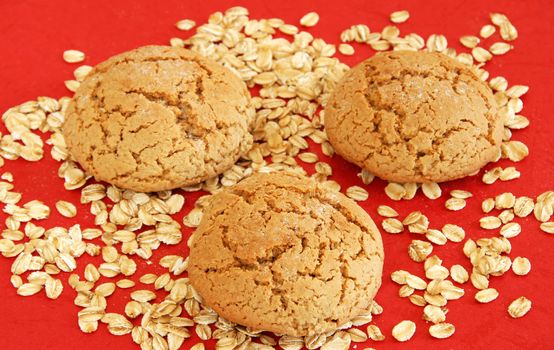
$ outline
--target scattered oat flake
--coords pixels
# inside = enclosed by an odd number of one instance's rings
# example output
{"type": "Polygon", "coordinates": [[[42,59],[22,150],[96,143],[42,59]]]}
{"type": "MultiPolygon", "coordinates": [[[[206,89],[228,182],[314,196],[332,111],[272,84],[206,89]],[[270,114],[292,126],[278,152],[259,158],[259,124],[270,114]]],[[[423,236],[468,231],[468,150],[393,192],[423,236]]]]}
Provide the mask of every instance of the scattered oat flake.
{"type": "Polygon", "coordinates": [[[450,273],[451,279],[458,283],[462,284],[468,281],[469,277],[469,275],[466,269],[462,266],[458,264],[451,266],[450,273]]]}
{"type": "Polygon", "coordinates": [[[45,291],[48,298],[53,299],[57,299],[61,294],[63,290],[63,286],[61,280],[58,279],[48,278],[45,283],[45,291]]]}
{"type": "Polygon", "coordinates": [[[488,216],[484,217],[479,220],[480,224],[480,227],[484,229],[489,229],[489,230],[498,228],[500,227],[502,223],[500,219],[498,217],[494,216],[488,216]]]}
{"type": "Polygon", "coordinates": [[[466,36],[462,36],[460,39],[460,43],[464,46],[468,48],[473,48],[477,46],[480,42],[480,40],[479,38],[475,36],[468,35],[466,36]]]}
{"type": "Polygon", "coordinates": [[[500,76],[498,76],[491,79],[490,78],[489,84],[491,88],[492,89],[496,91],[504,91],[506,90],[508,86],[508,82],[505,77],[500,76]]]}
{"type": "Polygon", "coordinates": [[[485,289],[489,287],[489,281],[487,277],[477,272],[472,272],[470,276],[470,278],[472,285],[476,288],[480,290],[485,289]]]}
{"type": "Polygon", "coordinates": [[[490,184],[489,185],[494,183],[499,179],[502,172],[502,169],[499,167],[495,167],[495,168],[488,170],[483,174],[482,179],[483,183],[488,184],[490,184]]]}
{"type": "Polygon", "coordinates": [[[399,10],[401,11],[396,11],[390,14],[390,21],[397,24],[406,22],[409,19],[410,15],[408,11],[404,10],[399,10]]]}
{"type": "Polygon", "coordinates": [[[84,53],[78,50],[65,50],[63,54],[63,58],[65,62],[70,63],[76,63],[84,61],[85,57],[84,53]]]}
{"type": "Polygon", "coordinates": [[[96,331],[98,327],[98,321],[87,321],[80,319],[79,318],[78,323],[79,327],[83,333],[92,333],[96,331]]]}
{"type": "Polygon", "coordinates": [[[406,191],[405,187],[401,184],[395,183],[389,183],[385,188],[385,192],[390,199],[395,200],[400,200],[406,195],[406,191]]]}
{"type": "Polygon", "coordinates": [[[433,280],[442,280],[446,279],[449,275],[449,271],[446,267],[439,265],[434,265],[425,270],[425,274],[428,279],[433,280]]]}
{"type": "Polygon", "coordinates": [[[377,209],[378,214],[383,217],[390,218],[396,217],[399,215],[398,212],[389,206],[383,205],[379,205],[377,209]]]}
{"type": "Polygon", "coordinates": [[[317,154],[309,152],[303,152],[298,155],[298,158],[304,162],[309,163],[316,163],[318,160],[318,158],[317,154]]]}
{"type": "Polygon", "coordinates": [[[383,341],[385,338],[380,329],[377,325],[372,325],[374,324],[367,326],[367,333],[369,338],[374,341],[383,341]]]}
{"type": "Polygon", "coordinates": [[[149,290],[136,290],[138,291],[133,291],[131,294],[131,299],[132,299],[139,302],[147,302],[152,300],[156,298],[156,294],[153,292],[149,290]]]}
{"type": "Polygon", "coordinates": [[[355,328],[351,328],[347,330],[346,331],[346,332],[349,336],[352,342],[356,342],[358,343],[367,341],[368,337],[366,333],[363,330],[355,328]]]}
{"type": "Polygon", "coordinates": [[[459,226],[452,224],[447,224],[443,226],[442,231],[443,233],[448,239],[449,240],[453,242],[461,242],[465,237],[465,232],[463,228],[459,226]]]}
{"type": "Polygon", "coordinates": [[[10,277],[10,281],[13,287],[17,289],[18,288],[23,284],[23,282],[22,278],[18,275],[13,275],[10,277]]]}
{"type": "Polygon", "coordinates": [[[451,197],[461,199],[467,199],[472,197],[473,196],[471,192],[463,190],[452,190],[450,193],[451,197]]]}
{"type": "Polygon", "coordinates": [[[522,160],[529,155],[529,151],[526,145],[519,141],[507,141],[509,142],[504,142],[501,146],[502,155],[506,158],[510,159],[511,161],[518,162],[522,160]]]}
{"type": "Polygon", "coordinates": [[[498,26],[509,21],[508,17],[505,14],[493,12],[489,14],[489,18],[490,17],[492,23],[498,26]]]}
{"type": "Polygon", "coordinates": [[[383,313],[383,307],[375,301],[375,299],[371,301],[371,306],[370,310],[372,315],[379,315],[383,313]]]}
{"type": "Polygon", "coordinates": [[[476,242],[471,239],[468,239],[464,244],[463,249],[464,255],[469,258],[471,257],[472,253],[476,251],[477,249],[477,247],[476,242]]]}
{"type": "Polygon", "coordinates": [[[495,208],[498,209],[508,209],[513,207],[515,203],[516,199],[516,198],[513,194],[509,192],[505,192],[505,193],[500,194],[495,197],[495,208]]]}
{"type": "Polygon", "coordinates": [[[491,36],[495,33],[496,29],[493,25],[489,24],[488,24],[484,26],[483,26],[480,31],[480,36],[485,39],[490,37],[491,36]]]}
{"type": "Polygon", "coordinates": [[[345,43],[341,43],[339,46],[339,52],[344,55],[348,55],[349,56],[354,54],[355,52],[354,48],[350,45],[345,43]]]}
{"type": "Polygon", "coordinates": [[[385,231],[389,233],[395,234],[400,233],[404,230],[404,227],[401,221],[395,218],[387,218],[382,221],[382,226],[385,231]]]}
{"type": "Polygon", "coordinates": [[[482,203],[482,211],[485,213],[489,213],[494,209],[495,205],[495,200],[491,198],[486,198],[482,203]]]}
{"type": "Polygon", "coordinates": [[[381,33],[381,37],[386,41],[390,41],[393,40],[399,36],[400,32],[399,28],[393,25],[389,25],[384,27],[381,33]]]}
{"type": "Polygon", "coordinates": [[[429,257],[425,260],[424,267],[425,271],[433,266],[437,265],[441,266],[442,264],[442,259],[441,259],[436,255],[434,255],[429,257]]]}
{"type": "MultiPolygon", "coordinates": [[[[6,253],[14,250],[15,248],[15,244],[12,240],[5,238],[1,239],[0,240],[0,253],[6,253]]],[[[5,236],[6,236],[6,234],[2,235],[5,236]]]]}
{"type": "Polygon", "coordinates": [[[425,241],[417,240],[412,240],[412,241],[408,248],[408,253],[411,259],[416,262],[423,262],[431,253],[433,249],[431,243],[425,241]]]}
{"type": "Polygon", "coordinates": [[[63,216],[69,218],[75,217],[77,213],[77,211],[76,207],[72,203],[65,201],[59,200],[61,201],[57,201],[55,205],[58,212],[63,216]]]}
{"type": "Polygon", "coordinates": [[[410,273],[404,270],[398,270],[391,273],[391,279],[396,283],[402,285],[406,284],[406,280],[408,275],[410,275],[410,273]]]}
{"type": "Polygon", "coordinates": [[[439,230],[433,229],[428,229],[426,233],[425,234],[427,239],[431,242],[438,245],[444,245],[446,244],[448,240],[446,236],[439,230]]]}
{"type": "Polygon", "coordinates": [[[73,73],[76,80],[80,82],[82,82],[90,72],[91,70],[92,72],[93,67],[86,65],[82,65],[75,69],[73,73]]]}
{"type": "Polygon", "coordinates": [[[504,237],[508,238],[512,238],[520,234],[521,232],[521,225],[518,223],[508,223],[503,226],[502,226],[500,230],[500,234],[504,237]]]}
{"type": "Polygon", "coordinates": [[[410,274],[409,273],[406,277],[406,284],[412,288],[418,290],[425,290],[427,286],[427,283],[421,278],[417,276],[410,274]]]}
{"type": "Polygon", "coordinates": [[[181,20],[176,23],[176,27],[180,30],[185,31],[187,31],[191,29],[196,25],[195,21],[188,19],[184,19],[182,20],[181,20]]]}
{"type": "Polygon", "coordinates": [[[446,316],[445,312],[441,309],[441,307],[433,305],[426,305],[423,310],[423,318],[426,320],[431,322],[435,324],[443,322],[446,320],[446,316]]]}
{"type": "Polygon", "coordinates": [[[532,302],[530,300],[523,296],[520,297],[516,299],[509,305],[508,310],[509,315],[513,318],[519,318],[525,316],[530,310],[532,306],[532,302]]]}
{"type": "Polygon", "coordinates": [[[409,213],[404,219],[402,223],[405,225],[411,225],[417,223],[423,216],[423,214],[419,211],[416,211],[409,213]]]}
{"type": "Polygon", "coordinates": [[[513,260],[512,265],[512,269],[515,274],[521,276],[526,275],[530,272],[531,268],[531,264],[528,258],[518,256],[513,260]]]}
{"type": "Polygon", "coordinates": [[[283,24],[278,27],[281,32],[285,34],[292,35],[294,35],[298,33],[299,31],[298,27],[288,24],[283,24]]]}
{"type": "Polygon", "coordinates": [[[387,51],[389,48],[390,50],[391,44],[386,40],[376,40],[378,41],[374,41],[369,44],[373,50],[378,51],[387,51]]]}
{"type": "Polygon", "coordinates": [[[554,222],[543,222],[542,224],[541,222],[540,229],[543,231],[550,234],[554,234],[554,222]]]}
{"type": "Polygon", "coordinates": [[[472,49],[472,55],[477,62],[483,63],[488,61],[492,59],[492,54],[484,48],[478,46],[472,49]]]}
{"type": "Polygon", "coordinates": [[[499,294],[497,290],[493,288],[487,288],[479,291],[475,294],[475,298],[478,302],[483,303],[488,303],[494,300],[498,297],[499,294]]]}
{"type": "Polygon", "coordinates": [[[506,53],[512,49],[512,45],[502,42],[497,42],[492,44],[489,48],[489,52],[493,54],[494,55],[502,55],[506,53]]]}
{"type": "Polygon", "coordinates": [[[529,87],[525,85],[513,85],[506,91],[506,95],[511,98],[519,98],[524,95],[529,91],[529,87]]]}
{"type": "Polygon", "coordinates": [[[415,333],[416,329],[416,325],[413,321],[405,320],[394,326],[392,330],[392,334],[395,339],[401,342],[403,342],[407,341],[411,339],[415,333]]]}
{"type": "Polygon", "coordinates": [[[414,183],[406,183],[402,186],[404,186],[406,192],[403,197],[404,200],[410,200],[414,198],[416,194],[419,187],[418,184],[414,183]]]}
{"type": "Polygon", "coordinates": [[[25,283],[21,285],[20,285],[17,290],[17,294],[21,296],[30,296],[35,294],[42,290],[42,285],[30,283],[25,283]]]}
{"type": "Polygon", "coordinates": [[[76,80],[65,80],[64,83],[66,87],[69,91],[74,92],[80,87],[80,82],[76,80]]]}
{"type": "Polygon", "coordinates": [[[499,219],[501,220],[502,224],[506,224],[511,222],[515,217],[515,216],[512,209],[505,209],[501,211],[501,212],[498,216],[499,219]]]}
{"type": "Polygon", "coordinates": [[[518,38],[518,32],[514,25],[513,24],[509,22],[505,22],[501,24],[500,23],[499,29],[500,27],[500,34],[501,38],[507,41],[512,41],[518,38]]]}
{"type": "Polygon", "coordinates": [[[424,194],[427,198],[432,199],[436,199],[440,197],[442,193],[440,186],[436,183],[434,182],[431,182],[427,183],[423,183],[421,187],[424,194]]]}
{"type": "Polygon", "coordinates": [[[528,197],[523,196],[517,198],[514,204],[514,214],[519,217],[525,217],[531,214],[533,211],[535,205],[533,199],[528,197]]]}
{"type": "Polygon", "coordinates": [[[429,327],[429,332],[432,337],[440,339],[444,339],[449,337],[453,335],[455,331],[455,326],[449,323],[439,323],[429,327]]]}
{"type": "Polygon", "coordinates": [[[447,209],[453,211],[457,211],[461,210],[466,207],[466,203],[465,199],[459,198],[449,198],[445,203],[446,210],[447,209]]]}
{"type": "Polygon", "coordinates": [[[520,177],[521,173],[514,167],[507,167],[501,171],[499,178],[502,181],[508,181],[516,179],[520,177]]]}
{"type": "Polygon", "coordinates": [[[404,285],[399,288],[399,292],[398,293],[400,297],[408,297],[413,294],[414,290],[414,289],[407,285],[404,285]]]}
{"type": "Polygon", "coordinates": [[[413,294],[408,297],[408,298],[411,303],[415,305],[420,307],[424,307],[426,304],[427,306],[427,302],[423,296],[417,294],[413,294]]]}
{"type": "Polygon", "coordinates": [[[356,201],[363,201],[367,200],[369,195],[367,191],[361,187],[357,186],[350,186],[346,191],[346,195],[350,198],[356,201]]]}
{"type": "Polygon", "coordinates": [[[183,224],[188,227],[197,227],[199,224],[201,220],[203,214],[202,210],[198,208],[193,208],[187,215],[183,217],[183,224]]]}
{"type": "Polygon", "coordinates": [[[547,222],[550,219],[553,214],[553,209],[554,209],[552,205],[543,201],[538,201],[535,205],[533,210],[535,218],[539,221],[545,223],[543,222],[547,222]]]}
{"type": "Polygon", "coordinates": [[[361,169],[363,170],[358,174],[358,177],[360,177],[363,183],[366,185],[370,184],[374,179],[375,176],[365,169],[361,169]]]}
{"type": "Polygon", "coordinates": [[[431,34],[428,39],[426,43],[427,47],[430,51],[434,51],[441,52],[445,51],[447,48],[448,43],[446,38],[444,35],[436,34],[431,34]]]}
{"type": "Polygon", "coordinates": [[[9,182],[13,182],[14,178],[12,173],[10,172],[4,172],[0,177],[0,178],[9,182]]]}
{"type": "Polygon", "coordinates": [[[303,26],[308,27],[312,27],[316,25],[319,21],[319,15],[315,12],[310,12],[306,14],[300,19],[300,24],[303,26]]]}

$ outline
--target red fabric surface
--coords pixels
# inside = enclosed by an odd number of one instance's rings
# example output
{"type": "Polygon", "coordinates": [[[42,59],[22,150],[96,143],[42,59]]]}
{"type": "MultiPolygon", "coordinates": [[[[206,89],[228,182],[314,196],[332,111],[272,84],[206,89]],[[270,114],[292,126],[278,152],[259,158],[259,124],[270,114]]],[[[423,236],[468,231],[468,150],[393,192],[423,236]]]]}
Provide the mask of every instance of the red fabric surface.
{"type": "MultiPolygon", "coordinates": [[[[352,24],[365,23],[374,31],[387,25],[390,11],[406,9],[412,14],[408,22],[399,26],[403,34],[415,32],[425,37],[433,33],[445,33],[451,46],[460,49],[457,38],[466,34],[477,34],[482,25],[488,23],[488,12],[504,11],[519,30],[519,38],[514,44],[516,50],[496,59],[486,67],[494,75],[503,75],[512,84],[528,84],[532,90],[523,98],[525,105],[522,113],[532,121],[528,129],[515,132],[513,139],[525,141],[531,151],[530,156],[516,166],[522,173],[522,179],[485,186],[477,176],[441,185],[444,194],[453,189],[466,189],[474,194],[462,212],[450,212],[443,208],[447,195],[432,202],[419,193],[413,201],[396,203],[387,198],[383,192],[384,182],[377,180],[367,187],[371,198],[361,204],[380,224],[375,208],[380,204],[390,204],[404,216],[413,210],[420,210],[429,217],[433,228],[439,228],[446,223],[455,223],[465,227],[468,237],[476,238],[498,234],[479,229],[480,204],[483,199],[507,191],[520,195],[535,196],[554,187],[552,172],[554,140],[552,132],[552,69],[554,9],[550,0],[530,1],[361,1],[320,2],[301,0],[290,1],[135,1],[131,0],[65,1],[0,1],[0,53],[0,111],[41,95],[60,97],[68,94],[62,80],[72,79],[72,70],[78,66],[64,63],[61,56],[64,49],[77,48],[88,54],[85,63],[93,65],[114,54],[146,44],[166,44],[170,37],[184,35],[173,26],[177,20],[189,17],[202,24],[212,12],[239,4],[250,8],[252,18],[280,17],[295,25],[307,11],[316,10],[321,16],[320,23],[309,32],[337,44],[339,33],[352,24]]],[[[480,305],[473,298],[476,291],[469,283],[464,285],[466,296],[460,300],[449,302],[447,320],[456,326],[456,333],[448,340],[434,340],[427,332],[428,325],[421,319],[422,309],[397,296],[398,288],[389,278],[391,271],[403,269],[422,276],[424,267],[411,261],[406,253],[409,242],[421,237],[415,234],[383,235],[386,254],[383,286],[376,298],[386,311],[374,320],[388,338],[382,343],[353,344],[352,348],[374,347],[378,349],[546,349],[554,349],[554,312],[553,283],[554,238],[539,230],[539,225],[532,217],[515,220],[523,225],[523,233],[512,239],[513,248],[511,257],[526,256],[532,261],[532,272],[526,277],[515,276],[511,271],[501,277],[493,277],[490,285],[500,291],[498,299],[488,305],[480,305]],[[408,344],[397,343],[390,335],[392,327],[403,319],[415,320],[417,332],[408,344]],[[533,308],[523,319],[511,320],[506,311],[509,303],[522,294],[532,300],[533,308]]],[[[65,291],[58,300],[48,300],[43,293],[30,297],[19,297],[9,281],[12,259],[0,258],[0,349],[93,349],[102,348],[137,349],[130,336],[117,337],[109,334],[103,324],[95,334],[82,334],[77,325],[78,306],[73,305],[74,293],[64,281],[65,291]]],[[[1,172],[9,170],[15,175],[15,190],[23,193],[23,202],[38,198],[52,206],[60,197],[78,204],[79,191],[63,191],[62,180],[56,176],[57,164],[48,155],[38,164],[21,161],[7,161],[1,172]]],[[[335,168],[335,179],[345,188],[353,184],[361,185],[356,168],[336,157],[329,161],[335,168]]],[[[463,242],[433,249],[448,267],[456,263],[471,267],[461,251],[463,242]]],[[[78,205],[79,217],[67,220],[54,212],[49,220],[39,223],[47,227],[77,223],[89,228],[93,221],[86,207],[78,205]]],[[[147,272],[160,272],[157,262],[165,254],[182,251],[186,245],[184,241],[180,246],[156,251],[150,266],[141,261],[135,279],[147,272]]],[[[124,304],[129,298],[129,291],[119,290],[108,301],[108,310],[122,313],[124,304]]],[[[355,46],[357,51],[354,57],[340,57],[352,65],[373,54],[368,47],[355,46]]],[[[89,261],[99,261],[84,257],[79,260],[79,274],[89,261]]],[[[186,211],[190,208],[197,195],[187,195],[186,211]]],[[[184,348],[188,348],[198,340],[185,342],[184,348]]],[[[497,33],[486,46],[499,39],[497,33]]],[[[511,162],[501,161],[500,166],[509,166],[511,162]]],[[[2,227],[5,215],[1,213],[2,227]]],[[[191,231],[184,230],[186,238],[191,231]]]]}

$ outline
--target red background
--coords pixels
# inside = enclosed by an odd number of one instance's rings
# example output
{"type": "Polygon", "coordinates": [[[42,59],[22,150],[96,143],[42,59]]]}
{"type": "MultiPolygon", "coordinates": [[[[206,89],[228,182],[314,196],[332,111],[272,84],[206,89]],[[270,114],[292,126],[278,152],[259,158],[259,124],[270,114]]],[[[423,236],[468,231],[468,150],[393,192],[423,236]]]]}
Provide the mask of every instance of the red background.
{"type": "MultiPolygon", "coordinates": [[[[530,156],[515,166],[523,173],[520,180],[485,186],[478,176],[442,185],[443,193],[453,189],[465,189],[474,193],[463,212],[448,212],[444,207],[445,196],[435,201],[428,200],[420,193],[413,201],[397,203],[391,201],[383,193],[384,182],[376,181],[368,187],[371,199],[361,204],[380,222],[374,210],[380,203],[392,205],[403,216],[416,209],[429,216],[433,229],[448,223],[461,224],[472,239],[495,233],[479,230],[480,203],[483,199],[508,190],[518,195],[535,196],[554,187],[552,172],[554,140],[552,136],[552,69],[554,8],[551,1],[357,1],[320,2],[300,0],[290,1],[138,1],[134,0],[64,1],[4,1],[0,1],[0,53],[0,111],[41,95],[59,97],[67,94],[62,80],[72,79],[72,70],[78,66],[64,63],[61,57],[64,49],[75,48],[87,53],[86,64],[95,64],[114,54],[146,44],[166,44],[170,37],[184,35],[173,26],[178,19],[191,18],[201,25],[212,12],[240,4],[250,8],[252,18],[280,17],[294,24],[308,11],[315,10],[322,16],[317,27],[308,30],[315,35],[337,44],[340,31],[353,24],[364,23],[377,32],[387,24],[390,11],[408,9],[412,17],[399,27],[403,35],[414,32],[426,37],[433,33],[445,33],[451,46],[460,49],[457,39],[462,35],[477,34],[482,25],[488,23],[488,12],[504,11],[519,30],[519,38],[514,44],[516,50],[494,60],[486,66],[492,75],[503,75],[513,84],[528,84],[532,90],[523,98],[525,105],[522,113],[532,121],[527,130],[514,132],[514,139],[524,141],[531,150],[530,156]]],[[[410,261],[406,253],[409,240],[420,238],[414,234],[384,235],[386,254],[384,284],[376,299],[384,306],[384,314],[374,319],[388,339],[383,343],[370,342],[366,345],[381,349],[423,349],[429,347],[441,349],[554,349],[554,312],[553,283],[554,238],[540,231],[533,217],[515,220],[522,224],[524,232],[512,240],[513,248],[511,257],[526,256],[532,261],[532,271],[527,277],[519,277],[510,272],[502,277],[493,277],[490,284],[501,292],[497,300],[487,305],[480,305],[472,298],[476,291],[469,283],[464,285],[466,296],[460,300],[449,302],[447,320],[456,326],[456,333],[449,339],[440,341],[429,337],[426,323],[421,320],[422,309],[397,296],[398,286],[390,282],[389,273],[401,268],[423,276],[423,266],[410,261]],[[400,344],[390,337],[391,328],[402,319],[416,320],[418,329],[409,344],[400,344]],[[533,308],[525,318],[512,320],[506,311],[509,302],[523,294],[532,300],[533,308]]],[[[108,346],[123,349],[136,349],[129,336],[119,337],[110,335],[102,325],[96,334],[84,335],[77,327],[77,307],[73,305],[74,293],[64,281],[65,291],[57,301],[48,300],[43,293],[27,298],[19,297],[9,282],[11,259],[0,258],[0,349],[95,349],[108,346]]],[[[79,192],[64,192],[61,180],[56,177],[57,164],[48,155],[38,165],[22,161],[7,161],[2,170],[14,172],[16,191],[23,192],[23,202],[38,198],[51,205],[60,197],[78,204],[79,192]]],[[[461,253],[462,243],[450,243],[434,250],[443,260],[446,267],[459,262],[469,269],[469,263],[461,253]]],[[[361,183],[356,177],[357,169],[336,157],[331,161],[337,174],[333,177],[345,187],[361,183]]],[[[80,214],[77,219],[64,219],[54,212],[48,221],[39,223],[47,227],[77,223],[90,228],[91,220],[87,208],[79,206],[80,214]]],[[[121,312],[129,292],[121,290],[108,299],[108,309],[121,312]]],[[[340,57],[349,64],[355,64],[373,53],[369,48],[356,46],[356,56],[340,57]]],[[[185,246],[186,238],[178,248],[158,250],[152,259],[155,263],[168,252],[177,252],[185,246]]],[[[140,263],[136,278],[146,272],[163,271],[140,263]]],[[[187,195],[187,211],[197,196],[187,195]]],[[[79,259],[80,275],[88,259],[79,259]]],[[[190,341],[182,347],[187,348],[196,342],[190,341]]],[[[510,166],[504,160],[500,166],[510,166]]]]}

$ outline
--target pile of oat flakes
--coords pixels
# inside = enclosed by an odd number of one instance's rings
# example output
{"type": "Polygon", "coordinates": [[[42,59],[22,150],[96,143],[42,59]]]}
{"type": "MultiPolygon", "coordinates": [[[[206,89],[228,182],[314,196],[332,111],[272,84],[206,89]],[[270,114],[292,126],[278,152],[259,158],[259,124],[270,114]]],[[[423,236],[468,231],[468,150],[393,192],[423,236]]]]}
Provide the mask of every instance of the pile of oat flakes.
{"type": "MultiPolygon", "coordinates": [[[[0,200],[7,216],[0,240],[0,251],[4,257],[13,259],[11,281],[20,296],[30,296],[44,291],[49,298],[57,299],[63,291],[62,279],[66,279],[76,295],[74,303],[82,308],[78,315],[78,325],[84,333],[94,332],[102,322],[113,335],[131,334],[133,341],[143,349],[178,349],[193,332],[202,340],[216,339],[216,349],[302,349],[347,349],[352,342],[381,341],[386,337],[371,319],[384,311],[375,301],[370,309],[336,332],[301,338],[264,333],[233,324],[202,304],[202,299],[183,276],[188,264],[188,256],[166,255],[159,264],[168,271],[160,275],[145,273],[138,280],[149,288],[134,290],[123,314],[109,312],[106,301],[115,290],[136,287],[129,277],[138,274],[136,259],[148,260],[161,245],[178,245],[183,239],[180,226],[196,227],[202,217],[202,210],[210,194],[235,183],[255,172],[265,172],[285,168],[304,173],[301,163],[315,164],[314,178],[336,191],[341,191],[341,185],[331,179],[333,168],[308,149],[319,145],[324,156],[333,157],[334,151],[324,131],[324,107],[332,89],[349,68],[334,56],[337,50],[344,55],[354,55],[353,42],[369,45],[375,51],[398,50],[420,50],[439,51],[475,69],[480,78],[489,82],[506,122],[501,157],[516,162],[528,156],[528,149],[522,142],[511,140],[512,131],[528,127],[529,119],[519,114],[523,107],[521,98],[529,89],[524,85],[509,86],[504,77],[490,77],[483,66],[494,57],[509,52],[518,32],[505,15],[494,13],[478,35],[463,36],[459,41],[469,52],[456,53],[443,35],[435,34],[426,39],[414,33],[402,37],[397,25],[409,19],[407,10],[391,13],[391,25],[372,33],[364,23],[343,30],[338,47],[279,19],[250,19],[247,8],[235,7],[223,12],[216,12],[187,39],[171,38],[170,45],[188,48],[216,60],[240,76],[249,87],[259,87],[259,96],[252,98],[257,111],[253,133],[255,140],[254,148],[230,170],[195,187],[155,193],[138,193],[95,182],[70,159],[60,129],[70,97],[42,97],[9,109],[1,118],[10,134],[2,135],[0,146],[0,165],[19,158],[36,163],[43,158],[45,146],[40,136],[46,136],[52,158],[60,163],[58,174],[64,181],[65,190],[81,190],[81,204],[88,204],[94,219],[94,227],[56,227],[46,230],[39,223],[49,217],[51,208],[36,200],[24,200],[14,187],[11,173],[3,172],[0,183],[0,200]],[[171,216],[181,211],[185,201],[184,192],[206,190],[180,224],[171,216]],[[79,258],[85,254],[98,257],[99,263],[86,265],[83,276],[75,274],[79,258]],[[497,30],[504,41],[487,44],[483,43],[497,30]],[[163,301],[156,295],[161,289],[166,291],[163,301]],[[97,283],[101,277],[114,282],[97,283]]],[[[545,232],[554,233],[554,222],[549,222],[554,208],[554,192],[549,191],[535,198],[517,197],[510,193],[503,193],[482,202],[481,228],[500,231],[498,237],[466,240],[463,227],[451,224],[431,229],[428,218],[418,210],[401,219],[393,208],[382,204],[378,209],[383,230],[392,234],[407,231],[420,234],[422,238],[413,240],[408,248],[409,258],[424,265],[424,279],[403,270],[395,271],[390,278],[400,285],[399,295],[422,308],[423,318],[431,323],[428,331],[434,338],[447,338],[455,332],[455,325],[446,322],[447,302],[464,297],[464,284],[469,281],[479,291],[474,297],[481,303],[492,302],[500,293],[489,285],[490,278],[511,270],[518,275],[526,275],[532,266],[525,257],[510,258],[510,239],[521,233],[521,226],[511,220],[533,214],[545,232]],[[449,242],[463,242],[463,252],[474,268],[469,272],[461,265],[443,266],[440,258],[432,253],[434,245],[443,245],[449,242]]],[[[437,200],[443,193],[437,183],[417,184],[388,183],[384,191],[393,200],[411,200],[420,188],[426,197],[437,200]]],[[[513,180],[521,176],[515,167],[497,167],[483,174],[483,184],[513,180]]],[[[448,210],[462,210],[472,193],[462,190],[453,190],[444,204],[448,210]]],[[[399,341],[408,341],[417,330],[414,321],[406,320],[393,327],[392,336],[399,341]]],[[[522,296],[512,302],[507,311],[512,318],[522,317],[531,309],[531,301],[522,296]]],[[[74,70],[75,79],[64,82],[69,91],[75,91],[92,68],[85,65],[74,70]]],[[[76,205],[66,201],[57,201],[56,210],[65,217],[78,216],[76,205]]],[[[344,191],[351,198],[360,202],[368,199],[367,191],[362,186],[351,186],[344,191]]],[[[86,56],[78,50],[67,50],[63,57],[67,63],[82,62],[86,56]]],[[[299,20],[302,27],[317,25],[319,16],[312,11],[299,20]]],[[[189,31],[197,25],[187,18],[176,23],[178,30],[189,31]]],[[[374,176],[363,170],[359,175],[363,184],[370,184],[374,176]]],[[[205,349],[201,341],[190,348],[194,350],[205,349]]]]}

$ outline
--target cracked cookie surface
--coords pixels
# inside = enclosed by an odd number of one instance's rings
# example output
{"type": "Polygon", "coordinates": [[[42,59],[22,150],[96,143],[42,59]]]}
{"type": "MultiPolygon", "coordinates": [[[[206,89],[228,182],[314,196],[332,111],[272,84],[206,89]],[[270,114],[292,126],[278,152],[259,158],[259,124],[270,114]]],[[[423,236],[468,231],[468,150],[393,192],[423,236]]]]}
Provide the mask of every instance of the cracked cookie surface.
{"type": "Polygon", "coordinates": [[[205,303],[226,319],[248,327],[296,336],[321,333],[333,330],[368,309],[380,286],[384,255],[380,233],[369,215],[354,202],[342,194],[325,189],[311,178],[282,172],[266,174],[256,174],[213,196],[200,224],[193,237],[190,254],[189,276],[191,283],[202,297],[205,303]]]}
{"type": "Polygon", "coordinates": [[[146,46],[114,56],[96,66],[81,84],[67,110],[63,133],[70,153],[86,171],[97,179],[128,189],[144,192],[165,190],[195,184],[217,175],[230,168],[252,146],[252,136],[248,130],[255,112],[250,105],[250,95],[243,81],[223,66],[185,49],[165,46],[146,46]]]}
{"type": "Polygon", "coordinates": [[[325,109],[325,128],[329,138],[336,151],[347,160],[386,180],[397,182],[441,182],[463,177],[476,172],[487,163],[495,160],[499,155],[504,122],[497,114],[497,106],[491,90],[471,69],[451,58],[439,53],[400,51],[377,54],[350,70],[336,88],[325,109]]]}

